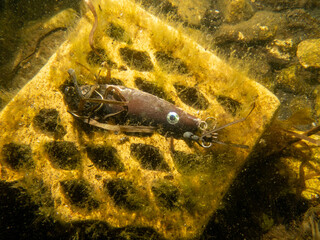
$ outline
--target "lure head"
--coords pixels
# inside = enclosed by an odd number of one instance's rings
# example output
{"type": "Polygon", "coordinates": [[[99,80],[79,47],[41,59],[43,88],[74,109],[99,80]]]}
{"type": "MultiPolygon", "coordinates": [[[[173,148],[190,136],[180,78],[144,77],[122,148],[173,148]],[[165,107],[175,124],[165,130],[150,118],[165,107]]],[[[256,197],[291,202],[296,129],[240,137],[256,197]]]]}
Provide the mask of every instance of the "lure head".
{"type": "Polygon", "coordinates": [[[200,133],[201,134],[197,135],[192,132],[185,132],[183,135],[184,138],[189,140],[197,142],[200,146],[205,148],[209,148],[211,147],[213,142],[215,142],[218,137],[218,133],[214,131],[216,128],[216,123],[214,118],[213,117],[209,117],[204,121],[200,120],[198,123],[198,129],[200,133]],[[209,125],[207,121],[211,119],[214,119],[214,122],[213,127],[211,123],[211,128],[214,130],[208,131],[207,130],[209,125]]]}
{"type": "Polygon", "coordinates": [[[199,128],[202,132],[200,136],[196,135],[192,132],[185,132],[183,136],[185,138],[196,142],[201,146],[205,148],[209,148],[211,147],[213,143],[215,143],[232,146],[235,147],[247,149],[249,148],[249,146],[240,144],[236,144],[227,142],[222,142],[218,140],[218,131],[235,124],[238,123],[245,121],[249,116],[254,109],[255,108],[255,104],[254,103],[252,108],[246,117],[229,123],[219,127],[218,126],[217,128],[215,123],[211,130],[207,130],[208,126],[208,120],[211,119],[215,119],[211,117],[206,119],[205,121],[201,121],[199,124],[199,128]]]}
{"type": "Polygon", "coordinates": [[[178,111],[181,109],[176,109],[176,111],[171,111],[167,113],[166,118],[166,122],[163,126],[167,132],[172,132],[174,137],[179,138],[183,137],[183,135],[186,131],[197,132],[199,124],[201,121],[200,119],[187,113],[183,111],[178,111]]]}
{"type": "MultiPolygon", "coordinates": [[[[212,143],[216,143],[224,145],[229,145],[235,147],[247,149],[249,148],[247,145],[237,144],[227,142],[223,142],[218,140],[218,131],[222,130],[222,129],[234,124],[240,122],[239,120],[235,121],[217,128],[214,125],[214,127],[211,131],[206,130],[208,125],[206,121],[201,121],[202,128],[199,125],[199,129],[203,132],[199,136],[191,132],[185,132],[183,135],[184,138],[193,141],[197,142],[201,147],[205,148],[209,148],[214,144],[212,143]]],[[[245,119],[241,119],[242,122],[245,119]]]]}

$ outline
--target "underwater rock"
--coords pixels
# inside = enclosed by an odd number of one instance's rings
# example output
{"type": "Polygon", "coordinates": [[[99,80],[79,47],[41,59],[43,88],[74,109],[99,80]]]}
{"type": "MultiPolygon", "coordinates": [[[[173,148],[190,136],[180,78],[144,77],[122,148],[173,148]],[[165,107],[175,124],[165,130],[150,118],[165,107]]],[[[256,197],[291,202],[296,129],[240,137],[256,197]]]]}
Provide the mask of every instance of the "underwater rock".
{"type": "Polygon", "coordinates": [[[172,1],[172,5],[177,8],[177,13],[181,18],[184,21],[191,25],[195,26],[199,26],[201,21],[204,16],[206,12],[206,10],[210,8],[209,3],[210,5],[210,1],[206,0],[188,1],[170,0],[171,3],[172,1]]]}
{"type": "Polygon", "coordinates": [[[320,115],[320,86],[317,86],[313,91],[313,95],[315,96],[314,105],[315,112],[317,117],[319,117],[320,115]]]}
{"type": "Polygon", "coordinates": [[[219,28],[223,21],[223,16],[221,12],[216,6],[212,6],[211,8],[207,9],[207,10],[201,20],[201,25],[205,26],[210,32],[214,32],[215,31],[219,28]]]}
{"type": "Polygon", "coordinates": [[[297,51],[297,56],[301,65],[306,68],[311,67],[313,67],[320,68],[320,38],[316,39],[311,39],[305,40],[300,43],[299,43],[297,51]]]}
{"type": "MultiPolygon", "coordinates": [[[[309,141],[301,141],[297,143],[286,149],[286,155],[280,158],[282,164],[284,164],[286,168],[289,173],[291,185],[295,190],[300,198],[305,201],[315,202],[319,202],[319,193],[320,189],[319,180],[320,173],[319,175],[320,164],[319,160],[320,158],[319,143],[320,139],[318,134],[314,134],[309,138],[313,139],[313,142],[309,141]],[[301,148],[302,145],[305,148],[301,148]]],[[[300,134],[304,134],[304,132],[295,130],[296,133],[300,134]]]]}
{"type": "Polygon", "coordinates": [[[277,74],[276,79],[276,86],[284,91],[291,93],[300,94],[305,94],[311,90],[311,87],[305,82],[303,78],[299,76],[299,66],[292,66],[283,69],[277,74]]]}
{"type": "Polygon", "coordinates": [[[215,41],[219,44],[226,42],[241,42],[250,43],[260,41],[266,41],[274,38],[276,34],[278,29],[284,25],[285,21],[284,17],[280,13],[276,13],[267,11],[260,11],[255,13],[255,15],[247,21],[244,21],[234,25],[223,24],[219,29],[214,35],[215,41]]]}
{"type": "Polygon", "coordinates": [[[293,45],[293,40],[289,38],[290,39],[275,39],[270,43],[266,46],[266,49],[268,50],[269,56],[273,59],[270,61],[274,62],[277,62],[278,64],[283,65],[289,63],[295,55],[294,49],[295,51],[295,49],[293,45]]]}
{"type": "Polygon", "coordinates": [[[218,0],[217,4],[221,10],[226,22],[231,23],[236,23],[240,21],[247,20],[253,16],[255,11],[254,10],[252,6],[250,1],[246,0],[218,0]]]}
{"type": "Polygon", "coordinates": [[[315,5],[317,4],[317,0],[256,0],[251,2],[253,4],[255,8],[260,9],[267,9],[275,11],[282,11],[289,8],[301,8],[315,5]]]}
{"type": "Polygon", "coordinates": [[[291,33],[292,37],[299,41],[310,38],[319,38],[320,36],[320,21],[310,15],[306,10],[302,9],[291,9],[286,12],[285,15],[287,21],[286,25],[287,29],[283,29],[291,33]]]}

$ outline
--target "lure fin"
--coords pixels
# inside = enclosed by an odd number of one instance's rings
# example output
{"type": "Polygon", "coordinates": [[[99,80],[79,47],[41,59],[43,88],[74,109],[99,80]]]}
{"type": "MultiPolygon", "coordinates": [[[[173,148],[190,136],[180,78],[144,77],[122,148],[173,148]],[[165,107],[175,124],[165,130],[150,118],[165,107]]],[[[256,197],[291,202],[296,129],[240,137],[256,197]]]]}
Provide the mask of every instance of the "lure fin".
{"type": "Polygon", "coordinates": [[[68,111],[71,115],[77,119],[81,119],[82,121],[83,122],[89,124],[89,125],[104,129],[110,131],[118,132],[133,133],[154,133],[156,129],[155,127],[149,126],[136,126],[120,125],[116,125],[104,123],[101,123],[93,119],[88,118],[79,116],[76,114],[72,112],[68,111]]]}

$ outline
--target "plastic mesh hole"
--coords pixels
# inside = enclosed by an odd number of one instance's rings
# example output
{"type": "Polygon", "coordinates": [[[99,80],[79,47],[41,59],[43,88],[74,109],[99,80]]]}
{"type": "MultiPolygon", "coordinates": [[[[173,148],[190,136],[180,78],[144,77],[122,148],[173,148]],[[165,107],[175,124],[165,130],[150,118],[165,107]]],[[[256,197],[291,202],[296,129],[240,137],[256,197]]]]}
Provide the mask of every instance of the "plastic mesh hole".
{"type": "Polygon", "coordinates": [[[106,182],[105,183],[105,188],[107,192],[113,199],[116,205],[123,207],[129,210],[135,210],[140,209],[145,206],[146,202],[147,204],[147,199],[142,194],[137,191],[132,182],[122,179],[117,179],[106,182]]]}
{"type": "Polygon", "coordinates": [[[177,187],[168,182],[162,181],[158,181],[157,183],[156,181],[152,187],[152,191],[156,199],[158,204],[161,206],[171,210],[177,207],[178,207],[178,201],[180,193],[177,187]]]}
{"type": "Polygon", "coordinates": [[[61,126],[60,121],[59,112],[55,109],[41,109],[38,114],[34,117],[33,121],[34,125],[42,131],[51,133],[55,133],[61,137],[65,135],[66,131],[62,125],[61,126]]]}
{"type": "Polygon", "coordinates": [[[117,153],[117,151],[114,147],[101,145],[91,145],[86,148],[87,150],[88,156],[97,168],[106,171],[115,171],[119,172],[124,171],[124,166],[122,162],[121,162],[117,153]]]}
{"type": "Polygon", "coordinates": [[[153,70],[153,65],[151,61],[151,59],[147,52],[140,51],[134,50],[126,47],[124,48],[120,48],[119,50],[122,60],[131,68],[140,71],[149,71],[153,70]]]}
{"type": "Polygon", "coordinates": [[[98,65],[100,66],[103,62],[106,62],[109,66],[110,67],[114,68],[117,67],[117,64],[110,59],[109,58],[105,52],[105,50],[100,48],[97,48],[96,51],[104,58],[102,58],[93,51],[90,51],[88,54],[86,59],[89,64],[93,66],[98,65]]]}
{"type": "Polygon", "coordinates": [[[142,143],[136,144],[135,143],[130,146],[131,153],[140,163],[143,168],[150,170],[169,171],[169,167],[167,163],[165,162],[163,157],[158,148],[155,147],[151,145],[141,144],[142,143]]]}
{"type": "Polygon", "coordinates": [[[174,58],[171,54],[160,51],[155,53],[155,58],[156,56],[157,61],[162,68],[169,72],[177,72],[181,74],[185,74],[189,72],[187,67],[185,63],[180,59],[178,58],[174,58]]]}
{"type": "Polygon", "coordinates": [[[86,208],[89,210],[94,209],[99,207],[99,204],[97,200],[93,199],[92,194],[92,190],[89,184],[82,180],[67,180],[65,181],[60,182],[61,186],[65,195],[71,203],[78,207],[82,208],[86,208]]]}
{"type": "Polygon", "coordinates": [[[29,167],[33,166],[32,155],[32,151],[30,146],[29,145],[13,143],[14,142],[7,144],[4,145],[2,150],[2,154],[6,163],[13,169],[17,170],[22,168],[29,167]]]}
{"type": "Polygon", "coordinates": [[[139,77],[135,79],[135,84],[137,87],[139,89],[145,92],[149,93],[158,97],[166,100],[172,103],[173,103],[173,100],[168,97],[163,89],[164,88],[162,88],[151,82],[145,80],[139,77]]]}
{"type": "Polygon", "coordinates": [[[49,156],[49,158],[55,168],[59,168],[67,170],[71,170],[76,169],[78,165],[79,165],[81,160],[80,155],[80,153],[77,148],[73,142],[63,141],[53,141],[45,144],[45,148],[49,156]]]}
{"type": "Polygon", "coordinates": [[[192,87],[187,87],[182,85],[176,84],[174,86],[177,91],[178,97],[186,104],[196,109],[202,110],[206,110],[209,106],[209,102],[208,101],[201,92],[199,92],[196,88],[192,87]]]}
{"type": "Polygon", "coordinates": [[[223,96],[221,95],[217,97],[217,101],[223,106],[223,108],[234,116],[236,115],[237,111],[241,106],[241,105],[238,101],[234,100],[233,99],[226,96],[223,96]]]}
{"type": "Polygon", "coordinates": [[[124,42],[128,44],[132,44],[132,40],[122,27],[113,23],[111,23],[108,27],[106,31],[106,34],[115,40],[120,42],[124,42]]]}

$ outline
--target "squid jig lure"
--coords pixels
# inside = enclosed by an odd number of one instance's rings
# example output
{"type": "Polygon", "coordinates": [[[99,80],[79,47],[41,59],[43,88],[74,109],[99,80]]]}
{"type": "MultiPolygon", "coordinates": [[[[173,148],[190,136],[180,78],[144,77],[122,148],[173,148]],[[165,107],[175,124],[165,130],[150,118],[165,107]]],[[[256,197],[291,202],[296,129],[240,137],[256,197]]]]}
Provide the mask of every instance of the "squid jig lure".
{"type": "Polygon", "coordinates": [[[154,95],[139,90],[117,85],[102,84],[96,85],[79,85],[77,79],[74,69],[69,69],[68,72],[72,80],[73,85],[69,85],[64,88],[65,98],[70,110],[69,111],[74,117],[90,125],[110,131],[130,133],[153,133],[157,131],[164,135],[179,139],[193,141],[205,148],[210,148],[213,143],[223,144],[241,148],[249,148],[245,145],[222,142],[218,140],[218,131],[237,123],[244,122],[254,109],[254,106],[246,117],[229,123],[219,127],[214,126],[212,130],[208,130],[208,120],[213,117],[208,118],[204,121],[194,116],[189,114],[180,108],[169,102],[154,95]],[[109,124],[111,119],[121,124],[109,124]]]}

